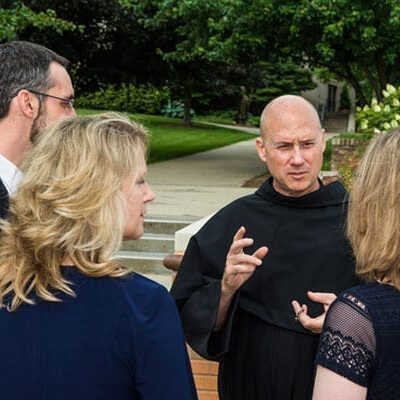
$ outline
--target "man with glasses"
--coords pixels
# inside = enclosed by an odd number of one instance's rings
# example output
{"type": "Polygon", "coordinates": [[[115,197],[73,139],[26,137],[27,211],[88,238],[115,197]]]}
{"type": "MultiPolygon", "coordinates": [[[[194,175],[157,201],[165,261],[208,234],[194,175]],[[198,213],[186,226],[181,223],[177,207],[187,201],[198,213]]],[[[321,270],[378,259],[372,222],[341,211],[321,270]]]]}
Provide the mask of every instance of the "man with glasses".
{"type": "Polygon", "coordinates": [[[16,189],[21,176],[18,166],[21,162],[26,151],[30,149],[36,135],[45,127],[61,118],[75,115],[74,104],[74,91],[70,77],[66,69],[69,63],[67,59],[44,47],[33,43],[21,41],[14,41],[0,45],[0,217],[4,218],[8,208],[8,198],[16,189]]]}

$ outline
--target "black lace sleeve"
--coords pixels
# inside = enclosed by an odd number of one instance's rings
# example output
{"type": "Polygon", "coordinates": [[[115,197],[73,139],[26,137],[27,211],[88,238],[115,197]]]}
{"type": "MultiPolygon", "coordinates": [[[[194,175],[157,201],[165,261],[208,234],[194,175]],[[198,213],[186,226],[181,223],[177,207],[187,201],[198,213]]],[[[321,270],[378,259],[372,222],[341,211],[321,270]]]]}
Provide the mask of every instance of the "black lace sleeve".
{"type": "Polygon", "coordinates": [[[329,369],[337,373],[362,386],[367,387],[370,381],[371,374],[374,364],[376,343],[374,330],[372,322],[366,306],[352,294],[344,293],[331,305],[326,318],[323,331],[320,338],[319,349],[317,354],[316,363],[329,369]]]}

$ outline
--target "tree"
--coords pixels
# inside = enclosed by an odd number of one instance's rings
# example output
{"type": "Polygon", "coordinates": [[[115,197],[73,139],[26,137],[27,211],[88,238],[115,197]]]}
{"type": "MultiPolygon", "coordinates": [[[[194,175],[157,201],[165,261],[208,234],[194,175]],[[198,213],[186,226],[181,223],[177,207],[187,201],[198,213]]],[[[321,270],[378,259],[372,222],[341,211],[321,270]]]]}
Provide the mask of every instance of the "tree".
{"type": "MultiPolygon", "coordinates": [[[[361,104],[367,104],[371,87],[380,100],[382,91],[388,82],[398,83],[400,76],[397,66],[400,60],[400,3],[396,0],[373,0],[369,1],[355,0],[272,0],[237,0],[231,12],[244,22],[247,34],[253,37],[253,42],[262,54],[272,43],[268,41],[273,39],[272,46],[279,47],[282,54],[286,54],[296,58],[299,63],[313,68],[324,67],[341,79],[346,81],[353,86],[361,104]],[[250,12],[242,12],[245,2],[250,12]]],[[[236,19],[232,18],[227,23],[236,23],[236,19]]]]}
{"type": "Polygon", "coordinates": [[[400,59],[400,3],[396,0],[375,1],[323,0],[309,0],[299,2],[291,12],[292,16],[291,37],[303,50],[304,57],[313,65],[324,66],[349,83],[354,87],[361,103],[365,104],[369,100],[362,83],[364,79],[375,93],[378,99],[382,99],[382,91],[388,83],[398,81],[400,75],[397,71],[397,66],[400,59]]]}
{"type": "MultiPolygon", "coordinates": [[[[184,120],[186,125],[190,125],[191,121],[190,112],[194,92],[207,90],[212,85],[212,81],[217,79],[217,72],[221,63],[220,59],[213,53],[213,49],[207,45],[210,35],[208,22],[211,16],[221,15],[221,5],[217,2],[213,2],[209,0],[183,2],[176,0],[147,0],[139,2],[131,2],[130,6],[140,18],[143,25],[153,33],[157,32],[159,38],[157,52],[168,65],[169,72],[168,83],[172,85],[175,92],[181,96],[184,102],[184,120]]],[[[223,0],[221,4],[227,1],[223,0]]]]}
{"type": "Polygon", "coordinates": [[[30,26],[40,30],[51,30],[61,34],[66,31],[82,30],[80,29],[82,28],[69,21],[57,17],[53,9],[47,9],[43,11],[37,12],[26,6],[22,1],[16,0],[0,0],[0,41],[6,41],[18,38],[18,34],[30,26]]]}
{"type": "Polygon", "coordinates": [[[278,60],[275,62],[267,62],[263,61],[258,63],[259,72],[259,76],[257,80],[257,85],[254,86],[253,102],[256,106],[252,109],[259,114],[264,106],[275,97],[286,94],[300,95],[302,91],[313,89],[317,86],[312,79],[312,72],[308,69],[300,66],[289,57],[282,60],[278,60]]]}
{"type": "MultiPolygon", "coordinates": [[[[220,91],[223,82],[222,92],[230,91],[236,94],[241,100],[237,102],[239,121],[244,122],[247,118],[247,111],[257,89],[265,88],[267,78],[259,76],[262,71],[260,62],[266,60],[284,65],[287,60],[278,60],[283,53],[279,47],[275,46],[275,33],[273,27],[266,33],[264,25],[269,23],[265,18],[269,13],[259,14],[258,6],[263,2],[250,3],[242,0],[221,0],[217,2],[212,0],[148,0],[142,2],[134,8],[142,14],[142,20],[145,26],[170,33],[171,40],[165,47],[161,44],[158,51],[168,64],[171,71],[170,82],[174,82],[181,90],[185,105],[185,121],[189,123],[189,111],[194,90],[206,91],[218,87],[220,91]],[[253,27],[257,27],[259,33],[249,32],[247,26],[250,19],[253,27]]],[[[310,87],[309,83],[301,90],[310,87]]],[[[305,76],[310,75],[306,71],[305,76]]]]}
{"type": "Polygon", "coordinates": [[[156,51],[157,38],[138,23],[136,14],[126,7],[121,0],[73,0],[69,1],[59,0],[30,0],[30,7],[37,14],[51,7],[55,12],[83,29],[65,32],[61,34],[48,30],[38,30],[33,26],[29,26],[20,33],[20,38],[44,44],[70,59],[72,63],[70,71],[78,94],[92,92],[111,84],[129,83],[138,84],[151,82],[162,86],[167,76],[167,67],[156,51]]]}

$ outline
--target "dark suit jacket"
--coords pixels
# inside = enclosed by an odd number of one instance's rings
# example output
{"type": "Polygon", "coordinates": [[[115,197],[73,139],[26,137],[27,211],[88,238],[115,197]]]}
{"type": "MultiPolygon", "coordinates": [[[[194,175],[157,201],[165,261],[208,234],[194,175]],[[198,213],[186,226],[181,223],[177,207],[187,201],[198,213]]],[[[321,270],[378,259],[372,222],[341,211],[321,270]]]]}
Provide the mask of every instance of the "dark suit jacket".
{"type": "Polygon", "coordinates": [[[8,192],[1,179],[0,180],[0,218],[4,218],[6,217],[9,206],[9,196],[8,192]]]}

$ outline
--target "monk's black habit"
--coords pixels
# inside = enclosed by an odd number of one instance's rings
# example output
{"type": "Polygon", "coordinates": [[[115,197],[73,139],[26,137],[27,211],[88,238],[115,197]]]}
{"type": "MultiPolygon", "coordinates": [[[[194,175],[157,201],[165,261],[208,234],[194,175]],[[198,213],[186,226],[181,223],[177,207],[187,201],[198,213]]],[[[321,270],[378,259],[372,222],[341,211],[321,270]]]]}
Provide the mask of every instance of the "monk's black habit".
{"type": "Polygon", "coordinates": [[[179,308],[187,341],[200,354],[206,358],[220,360],[219,387],[221,400],[254,399],[307,399],[312,391],[313,364],[318,338],[295,321],[291,303],[293,299],[307,304],[311,317],[322,313],[322,306],[311,302],[306,296],[307,290],[339,293],[343,290],[359,283],[354,274],[354,261],[350,247],[345,237],[345,219],[347,211],[347,194],[341,183],[335,182],[299,198],[287,197],[275,191],[270,178],[254,194],[238,199],[222,209],[190,240],[177,277],[171,291],[179,308]],[[246,228],[246,237],[254,238],[254,244],[244,250],[250,254],[263,245],[270,249],[262,264],[236,294],[223,329],[217,333],[213,332],[219,301],[222,277],[227,253],[234,235],[241,225],[246,228]]]}

